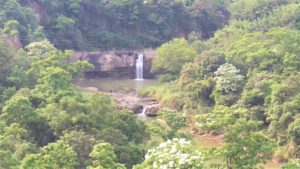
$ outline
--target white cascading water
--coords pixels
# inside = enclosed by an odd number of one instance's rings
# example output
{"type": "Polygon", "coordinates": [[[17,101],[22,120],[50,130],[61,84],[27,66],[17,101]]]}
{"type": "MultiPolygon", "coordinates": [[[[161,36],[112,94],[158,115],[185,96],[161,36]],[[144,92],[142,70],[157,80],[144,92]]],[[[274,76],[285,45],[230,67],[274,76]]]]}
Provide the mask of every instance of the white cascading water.
{"type": "Polygon", "coordinates": [[[140,54],[139,53],[138,58],[136,61],[136,80],[141,80],[145,79],[143,77],[143,68],[144,62],[143,64],[144,60],[144,54],[140,54]]]}

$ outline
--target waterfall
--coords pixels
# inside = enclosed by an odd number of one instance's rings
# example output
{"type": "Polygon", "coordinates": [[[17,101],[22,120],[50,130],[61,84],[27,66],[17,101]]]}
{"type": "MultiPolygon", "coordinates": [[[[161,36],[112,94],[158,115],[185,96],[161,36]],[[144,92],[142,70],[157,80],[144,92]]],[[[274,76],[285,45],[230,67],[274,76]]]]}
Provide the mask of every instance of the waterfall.
{"type": "Polygon", "coordinates": [[[146,113],[147,109],[147,105],[145,105],[144,104],[142,113],[137,114],[138,117],[142,120],[146,120],[147,118],[146,113]]]}
{"type": "Polygon", "coordinates": [[[139,53],[141,54],[138,55],[138,59],[136,61],[136,80],[143,80],[143,70],[144,62],[143,64],[144,60],[144,54],[139,53]]]}

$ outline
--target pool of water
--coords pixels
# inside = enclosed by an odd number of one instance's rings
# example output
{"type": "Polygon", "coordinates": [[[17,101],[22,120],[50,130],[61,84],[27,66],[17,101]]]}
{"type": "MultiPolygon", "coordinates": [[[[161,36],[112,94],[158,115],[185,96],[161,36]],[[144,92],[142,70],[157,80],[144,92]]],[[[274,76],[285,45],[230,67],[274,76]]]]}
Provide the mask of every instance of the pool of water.
{"type": "Polygon", "coordinates": [[[101,78],[97,78],[95,79],[78,79],[74,81],[75,85],[85,88],[86,87],[96,87],[101,91],[111,92],[112,91],[129,91],[133,90],[138,92],[139,91],[147,87],[154,86],[152,85],[156,85],[159,83],[158,80],[154,79],[137,80],[131,79],[113,79],[101,78]]]}

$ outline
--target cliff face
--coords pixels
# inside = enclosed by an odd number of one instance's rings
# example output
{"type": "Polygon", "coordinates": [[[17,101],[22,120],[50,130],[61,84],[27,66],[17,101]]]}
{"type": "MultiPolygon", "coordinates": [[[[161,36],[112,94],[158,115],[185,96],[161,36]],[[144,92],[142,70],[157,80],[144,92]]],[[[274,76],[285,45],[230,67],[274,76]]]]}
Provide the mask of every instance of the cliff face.
{"type": "Polygon", "coordinates": [[[72,59],[73,61],[80,60],[87,60],[89,63],[94,65],[94,70],[83,70],[86,77],[92,78],[96,77],[107,78],[129,78],[134,79],[136,76],[136,61],[140,53],[144,53],[144,78],[153,78],[156,76],[150,72],[152,65],[152,61],[155,56],[156,52],[153,50],[146,50],[142,51],[120,51],[98,52],[76,52],[72,59]]]}

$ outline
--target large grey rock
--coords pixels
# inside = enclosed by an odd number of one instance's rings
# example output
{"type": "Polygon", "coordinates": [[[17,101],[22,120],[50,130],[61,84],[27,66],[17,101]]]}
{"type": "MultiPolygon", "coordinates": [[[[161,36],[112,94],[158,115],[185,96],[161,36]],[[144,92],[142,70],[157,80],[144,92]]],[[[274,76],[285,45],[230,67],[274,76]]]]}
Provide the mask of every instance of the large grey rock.
{"type": "Polygon", "coordinates": [[[159,104],[155,104],[151,105],[147,105],[146,107],[145,114],[148,116],[156,116],[159,109],[159,104]]]}

